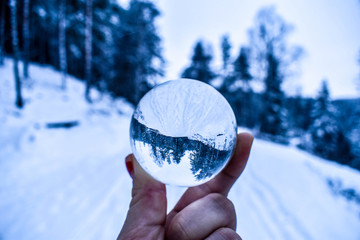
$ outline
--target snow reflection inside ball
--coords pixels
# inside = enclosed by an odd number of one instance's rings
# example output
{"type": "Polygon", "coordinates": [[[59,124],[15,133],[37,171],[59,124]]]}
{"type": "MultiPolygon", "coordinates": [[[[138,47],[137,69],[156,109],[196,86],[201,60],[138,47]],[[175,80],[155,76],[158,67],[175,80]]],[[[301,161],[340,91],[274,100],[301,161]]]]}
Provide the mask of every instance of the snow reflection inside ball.
{"type": "Polygon", "coordinates": [[[144,170],[157,180],[169,185],[186,186],[195,186],[206,182],[216,176],[225,166],[231,157],[236,141],[236,120],[233,112],[229,104],[222,95],[209,85],[196,80],[186,79],[165,82],[155,87],[142,98],[135,110],[131,121],[130,134],[131,147],[136,158],[144,170]]]}

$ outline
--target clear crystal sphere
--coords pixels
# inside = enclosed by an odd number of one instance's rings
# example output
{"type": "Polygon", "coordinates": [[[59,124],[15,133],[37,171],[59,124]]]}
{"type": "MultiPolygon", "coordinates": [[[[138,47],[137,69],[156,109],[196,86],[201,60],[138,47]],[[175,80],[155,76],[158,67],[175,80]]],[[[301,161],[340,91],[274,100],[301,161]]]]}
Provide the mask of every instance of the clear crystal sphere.
{"type": "Polygon", "coordinates": [[[180,79],[166,82],[155,87],[146,94],[140,101],[134,112],[131,122],[130,131],[130,138],[132,150],[136,158],[144,170],[157,180],[167,184],[181,186],[193,186],[201,184],[211,179],[223,169],[231,157],[236,141],[236,119],[231,107],[224,97],[211,86],[200,81],[188,79],[180,79]]]}

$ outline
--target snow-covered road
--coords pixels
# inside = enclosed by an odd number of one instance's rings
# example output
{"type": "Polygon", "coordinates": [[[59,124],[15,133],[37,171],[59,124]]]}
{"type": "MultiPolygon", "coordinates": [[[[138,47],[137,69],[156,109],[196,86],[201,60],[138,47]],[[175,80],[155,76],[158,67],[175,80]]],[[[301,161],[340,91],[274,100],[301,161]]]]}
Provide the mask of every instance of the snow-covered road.
{"type": "MultiPolygon", "coordinates": [[[[55,71],[48,68],[32,66],[31,71],[34,82],[33,89],[25,89],[26,107],[22,112],[12,107],[12,78],[10,62],[6,60],[6,67],[0,68],[0,236],[0,240],[59,239],[115,239],[126,216],[131,192],[131,180],[125,168],[124,158],[130,151],[128,133],[131,111],[124,102],[112,103],[105,98],[90,106],[82,100],[83,85],[74,79],[69,79],[69,89],[65,92],[59,91],[60,77],[55,71]],[[48,129],[46,123],[73,119],[80,122],[79,126],[69,129],[48,129]]],[[[255,139],[249,162],[243,174],[230,192],[229,197],[234,203],[237,211],[237,230],[244,239],[355,239],[360,239],[360,209],[359,205],[333,193],[328,183],[328,179],[342,182],[343,186],[360,192],[360,172],[318,158],[292,147],[279,145],[255,139]]],[[[183,188],[168,187],[169,210],[184,191],[183,188]]]]}

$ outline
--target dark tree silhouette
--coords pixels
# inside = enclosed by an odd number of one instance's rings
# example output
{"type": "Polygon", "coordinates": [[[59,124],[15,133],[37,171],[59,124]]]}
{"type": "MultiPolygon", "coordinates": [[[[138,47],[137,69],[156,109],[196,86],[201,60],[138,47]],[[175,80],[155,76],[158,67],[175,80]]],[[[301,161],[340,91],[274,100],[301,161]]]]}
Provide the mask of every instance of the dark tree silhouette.
{"type": "Polygon", "coordinates": [[[114,61],[116,62],[115,71],[116,78],[107,86],[117,95],[125,96],[131,103],[136,104],[145,93],[151,88],[157,77],[163,75],[163,66],[164,60],[161,54],[161,39],[157,33],[155,22],[160,13],[154,4],[149,1],[132,0],[127,11],[123,13],[122,24],[122,31],[119,33],[114,33],[116,43],[120,48],[115,52],[114,61]]]}
{"type": "Polygon", "coordinates": [[[23,75],[26,80],[29,76],[29,70],[28,64],[29,66],[29,61],[30,55],[29,57],[30,51],[30,28],[29,30],[30,24],[29,25],[30,19],[30,0],[24,0],[23,3],[23,75]]]}
{"type": "MultiPolygon", "coordinates": [[[[131,126],[130,131],[134,141],[138,141],[139,144],[149,145],[147,146],[151,148],[151,154],[155,162],[159,167],[163,166],[165,162],[169,164],[179,164],[186,151],[190,151],[190,158],[191,170],[194,176],[197,180],[201,180],[211,176],[224,165],[225,161],[229,158],[232,153],[231,149],[220,150],[201,141],[190,139],[187,137],[172,137],[163,135],[157,130],[148,127],[141,123],[134,117],[131,119],[131,126]]],[[[230,142],[228,146],[233,145],[230,142]]]]}
{"type": "Polygon", "coordinates": [[[280,75],[279,67],[279,61],[272,52],[268,52],[267,61],[267,71],[265,79],[265,88],[262,99],[264,104],[263,109],[260,116],[260,132],[267,133],[273,135],[284,135],[286,130],[284,124],[285,124],[285,120],[283,104],[284,94],[281,88],[282,79],[280,75]]]}
{"type": "Polygon", "coordinates": [[[240,80],[243,84],[243,90],[246,92],[250,90],[250,82],[253,78],[250,72],[250,62],[249,64],[250,58],[250,49],[246,47],[241,47],[239,55],[236,59],[233,64],[234,66],[234,72],[235,78],[240,80]]]}
{"type": "MultiPolygon", "coordinates": [[[[115,0],[75,0],[70,2],[66,0],[30,1],[30,41],[25,40],[23,32],[26,28],[22,17],[23,13],[18,11],[18,30],[22,30],[18,35],[19,48],[24,49],[27,42],[31,47],[29,61],[50,65],[62,72],[62,87],[66,87],[65,76],[68,74],[84,80],[86,86],[84,92],[85,97],[90,101],[90,87],[104,92],[108,92],[114,97],[125,97],[129,102],[136,104],[140,97],[152,87],[158,81],[158,77],[163,74],[164,62],[161,51],[161,39],[157,32],[155,21],[160,14],[155,4],[147,0],[132,0],[126,9],[122,8],[115,0]]],[[[10,9],[6,1],[0,2],[5,8],[1,8],[0,36],[0,61],[4,54],[13,55],[10,9]],[[1,13],[4,9],[5,14],[1,13]]],[[[24,1],[17,1],[19,8],[23,9],[24,1]]]]}
{"type": "Polygon", "coordinates": [[[283,81],[293,68],[302,52],[301,48],[296,46],[289,46],[286,41],[286,38],[292,29],[292,26],[286,23],[276,12],[274,7],[268,7],[260,10],[256,18],[255,25],[250,31],[250,35],[251,47],[253,55],[252,73],[255,78],[264,82],[263,103],[263,108],[261,113],[260,130],[264,133],[274,135],[286,135],[286,111],[283,104],[284,98],[284,94],[281,88],[283,81]]]}
{"type": "Polygon", "coordinates": [[[18,108],[22,108],[23,106],[23,100],[21,90],[21,80],[19,74],[18,64],[19,56],[19,43],[18,39],[17,20],[17,0],[10,0],[11,16],[11,26],[12,38],[13,56],[14,62],[13,60],[13,65],[15,81],[15,87],[16,99],[15,103],[18,108]]]}
{"type": "Polygon", "coordinates": [[[93,35],[92,31],[93,19],[93,1],[91,0],[86,0],[85,19],[85,80],[86,84],[85,95],[85,99],[89,102],[91,102],[90,91],[90,90],[92,83],[92,39],[93,35]]]}
{"type": "Polygon", "coordinates": [[[1,7],[0,16],[0,65],[3,65],[4,61],[5,49],[5,45],[4,47],[6,35],[5,34],[5,20],[6,22],[5,14],[6,2],[8,1],[3,0],[4,1],[1,1],[0,9],[1,7]]]}
{"type": "Polygon", "coordinates": [[[66,43],[66,0],[59,0],[58,22],[59,32],[58,38],[59,46],[59,62],[60,70],[62,77],[61,85],[62,89],[66,89],[66,84],[67,64],[66,43]]]}
{"type": "Polygon", "coordinates": [[[236,116],[238,125],[249,127],[254,127],[256,120],[255,121],[254,106],[253,98],[254,96],[252,90],[250,86],[250,81],[252,80],[252,76],[250,73],[250,49],[246,47],[241,47],[240,52],[238,56],[232,64],[232,71],[228,75],[224,77],[223,82],[219,89],[228,101],[232,107],[236,116]]]}
{"type": "Polygon", "coordinates": [[[180,77],[194,79],[202,81],[206,83],[208,83],[216,76],[214,72],[211,70],[210,66],[210,62],[212,58],[211,54],[206,52],[203,45],[202,41],[198,41],[195,45],[191,63],[190,66],[185,69],[180,77]]]}
{"type": "Polygon", "coordinates": [[[232,47],[230,42],[229,35],[223,35],[221,39],[221,46],[223,69],[223,75],[226,77],[228,75],[229,69],[229,65],[231,58],[231,53],[230,55],[231,47],[232,47]]]}
{"type": "Polygon", "coordinates": [[[351,144],[345,135],[342,129],[336,119],[336,114],[335,109],[330,100],[330,96],[328,87],[326,79],[322,83],[321,89],[316,100],[312,113],[313,123],[310,128],[310,132],[312,141],[311,145],[311,149],[314,153],[323,157],[331,160],[335,160],[343,164],[348,164],[352,162],[353,156],[351,150],[351,144]]]}

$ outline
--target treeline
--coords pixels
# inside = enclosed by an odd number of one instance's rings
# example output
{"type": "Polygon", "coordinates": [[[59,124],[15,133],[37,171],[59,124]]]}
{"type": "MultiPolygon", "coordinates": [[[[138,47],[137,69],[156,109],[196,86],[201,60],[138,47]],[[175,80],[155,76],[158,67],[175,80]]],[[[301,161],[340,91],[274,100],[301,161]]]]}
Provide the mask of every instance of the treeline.
{"type": "Polygon", "coordinates": [[[182,77],[197,79],[213,85],[225,96],[233,108],[239,125],[253,129],[259,137],[285,144],[290,144],[290,141],[297,146],[324,158],[336,161],[360,169],[360,104],[360,100],[348,101],[331,101],[327,81],[323,80],[316,98],[303,98],[299,92],[296,96],[287,96],[282,88],[284,81],[297,72],[297,68],[303,52],[302,48],[288,43],[287,38],[293,29],[282,17],[278,15],[274,7],[268,7],[260,10],[257,15],[253,26],[249,32],[249,45],[240,47],[240,52],[235,56],[231,56],[232,45],[228,34],[221,37],[222,68],[213,70],[211,62],[213,57],[211,49],[202,41],[196,42],[190,64],[183,70],[182,77]],[[262,91],[253,91],[253,85],[262,85],[262,91]]]}
{"type": "MultiPolygon", "coordinates": [[[[163,65],[164,61],[161,52],[161,40],[156,31],[155,20],[161,14],[156,6],[150,1],[132,0],[126,9],[120,6],[116,0],[5,0],[1,2],[0,45],[0,64],[5,54],[15,56],[24,61],[24,74],[22,82],[26,82],[30,74],[27,69],[28,61],[51,65],[63,73],[62,82],[58,82],[60,87],[66,89],[66,74],[70,74],[81,79],[85,79],[86,87],[84,93],[87,100],[91,102],[90,89],[95,88],[101,91],[110,93],[115,97],[122,96],[135,105],[142,95],[151,88],[157,77],[163,74],[163,65]]],[[[21,107],[22,103],[17,105],[21,107]]]]}
{"type": "MultiPolygon", "coordinates": [[[[161,39],[157,32],[155,21],[160,13],[155,4],[147,0],[131,0],[127,8],[121,7],[116,0],[3,0],[0,4],[0,66],[6,54],[14,59],[14,68],[16,88],[16,106],[22,107],[21,85],[31,80],[31,73],[27,67],[29,62],[51,65],[62,73],[62,78],[58,88],[66,89],[66,75],[70,74],[85,81],[84,97],[91,103],[91,88],[95,88],[102,92],[110,93],[113,97],[123,97],[135,105],[143,95],[156,83],[156,79],[163,74],[164,61],[161,51],[161,39]],[[24,61],[23,76],[19,75],[18,60],[24,61]]],[[[331,101],[329,90],[325,80],[320,87],[317,98],[304,98],[299,94],[294,97],[287,96],[283,90],[283,84],[291,75],[296,74],[302,54],[302,48],[288,43],[287,38],[293,29],[272,7],[260,9],[249,32],[249,44],[241,46],[237,56],[231,56],[232,45],[229,35],[224,35],[221,42],[222,62],[222,69],[213,69],[211,63],[213,56],[202,40],[195,44],[190,64],[184,70],[181,77],[197,79],[213,85],[225,96],[233,108],[239,125],[253,129],[259,137],[287,144],[294,141],[297,146],[320,156],[360,169],[360,105],[358,100],[348,101],[331,101]],[[254,85],[262,85],[262,91],[254,91],[254,85]]]]}

